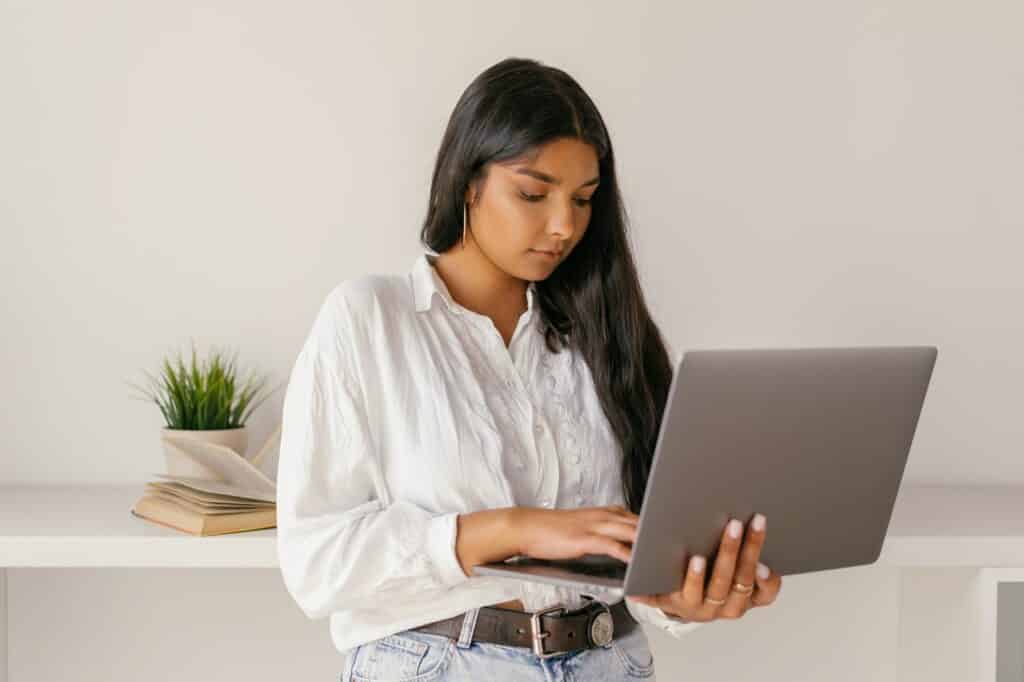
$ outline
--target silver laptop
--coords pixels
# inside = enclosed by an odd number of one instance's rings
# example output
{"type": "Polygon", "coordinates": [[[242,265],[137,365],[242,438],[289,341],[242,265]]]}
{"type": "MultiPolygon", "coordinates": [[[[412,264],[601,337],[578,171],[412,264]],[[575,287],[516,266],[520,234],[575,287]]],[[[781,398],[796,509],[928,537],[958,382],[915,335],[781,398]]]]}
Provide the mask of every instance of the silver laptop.
{"type": "Polygon", "coordinates": [[[613,596],[670,592],[679,589],[684,566],[693,553],[708,557],[709,577],[724,527],[733,516],[747,524],[757,511],[767,516],[767,538],[759,559],[776,573],[787,575],[873,564],[880,555],[937,354],[936,347],[907,347],[699,350],[685,352],[674,372],[641,511],[630,563],[604,555],[588,555],[576,559],[553,561],[520,556],[474,567],[475,575],[497,575],[591,590],[613,596]]]}

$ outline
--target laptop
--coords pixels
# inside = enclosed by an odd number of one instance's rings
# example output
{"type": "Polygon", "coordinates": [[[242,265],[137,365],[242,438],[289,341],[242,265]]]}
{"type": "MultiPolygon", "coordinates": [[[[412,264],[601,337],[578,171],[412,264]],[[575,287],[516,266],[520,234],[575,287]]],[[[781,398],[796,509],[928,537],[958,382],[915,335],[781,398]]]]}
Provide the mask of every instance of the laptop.
{"type": "Polygon", "coordinates": [[[709,579],[724,527],[733,516],[748,525],[756,511],[767,515],[767,536],[759,560],[782,576],[872,564],[879,558],[937,354],[936,346],[882,347],[696,350],[685,352],[674,369],[629,563],[599,553],[568,560],[547,560],[519,556],[474,567],[473,574],[502,576],[588,590],[612,597],[669,592],[680,588],[684,567],[694,553],[708,558],[709,579]]]}

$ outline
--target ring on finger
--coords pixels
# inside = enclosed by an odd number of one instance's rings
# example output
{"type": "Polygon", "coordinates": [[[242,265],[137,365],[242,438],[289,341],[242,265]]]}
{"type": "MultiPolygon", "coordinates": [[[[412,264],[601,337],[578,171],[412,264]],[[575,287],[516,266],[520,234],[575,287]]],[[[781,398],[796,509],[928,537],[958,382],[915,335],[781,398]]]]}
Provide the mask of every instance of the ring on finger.
{"type": "Polygon", "coordinates": [[[753,585],[745,585],[739,582],[735,582],[732,587],[733,591],[745,594],[750,594],[753,590],[753,585]]]}
{"type": "Polygon", "coordinates": [[[727,600],[721,599],[723,600],[715,599],[707,595],[704,600],[707,604],[708,603],[720,606],[725,604],[727,600]]]}

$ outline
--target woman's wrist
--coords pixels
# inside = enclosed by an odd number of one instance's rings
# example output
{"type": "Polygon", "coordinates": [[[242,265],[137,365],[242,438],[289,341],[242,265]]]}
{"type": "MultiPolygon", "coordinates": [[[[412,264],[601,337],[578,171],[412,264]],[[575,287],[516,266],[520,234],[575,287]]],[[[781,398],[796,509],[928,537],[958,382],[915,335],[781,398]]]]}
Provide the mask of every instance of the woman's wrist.
{"type": "Polygon", "coordinates": [[[485,510],[458,515],[457,522],[456,555],[465,574],[469,576],[474,566],[502,560],[521,553],[521,549],[525,543],[523,535],[526,530],[522,521],[521,509],[517,507],[502,508],[485,510]]]}

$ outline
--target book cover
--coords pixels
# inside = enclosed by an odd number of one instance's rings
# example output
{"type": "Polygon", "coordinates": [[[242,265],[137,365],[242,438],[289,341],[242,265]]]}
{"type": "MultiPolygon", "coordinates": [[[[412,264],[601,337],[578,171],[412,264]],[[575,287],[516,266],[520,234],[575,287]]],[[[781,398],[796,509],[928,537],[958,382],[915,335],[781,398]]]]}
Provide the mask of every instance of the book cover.
{"type": "Polygon", "coordinates": [[[272,528],[276,527],[276,507],[267,507],[262,509],[222,514],[208,514],[189,509],[176,502],[146,493],[142,496],[131,509],[132,514],[147,521],[169,528],[197,536],[207,536],[272,528]]]}

